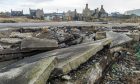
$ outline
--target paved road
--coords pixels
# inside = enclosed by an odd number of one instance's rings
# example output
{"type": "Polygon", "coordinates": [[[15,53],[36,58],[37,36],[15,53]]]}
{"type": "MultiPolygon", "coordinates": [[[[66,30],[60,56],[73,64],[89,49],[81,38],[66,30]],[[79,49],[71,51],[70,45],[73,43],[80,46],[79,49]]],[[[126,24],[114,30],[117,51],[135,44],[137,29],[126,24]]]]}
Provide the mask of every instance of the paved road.
{"type": "Polygon", "coordinates": [[[36,27],[51,26],[103,26],[107,27],[118,26],[137,26],[140,24],[136,23],[125,23],[121,24],[117,23],[111,24],[104,24],[100,22],[86,22],[78,21],[76,22],[50,22],[36,23],[0,23],[0,28],[9,27],[36,27]]]}

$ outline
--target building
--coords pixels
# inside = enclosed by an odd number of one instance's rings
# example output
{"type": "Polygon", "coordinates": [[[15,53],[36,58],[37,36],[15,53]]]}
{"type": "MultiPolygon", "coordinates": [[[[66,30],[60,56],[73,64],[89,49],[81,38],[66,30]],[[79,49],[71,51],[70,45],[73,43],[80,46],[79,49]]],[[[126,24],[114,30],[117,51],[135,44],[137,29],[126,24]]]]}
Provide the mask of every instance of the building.
{"type": "Polygon", "coordinates": [[[108,17],[108,13],[106,13],[105,8],[104,10],[103,5],[101,5],[101,8],[99,12],[99,18],[104,18],[108,17]]]}
{"type": "Polygon", "coordinates": [[[11,16],[23,16],[24,14],[23,15],[23,10],[21,11],[15,11],[11,10],[11,16]]]}
{"type": "Polygon", "coordinates": [[[119,17],[123,17],[123,14],[122,14],[118,12],[113,12],[109,15],[112,17],[119,18],[119,17]]]}
{"type": "Polygon", "coordinates": [[[82,15],[84,16],[82,16],[84,21],[85,19],[86,21],[90,20],[94,18],[104,18],[108,17],[108,14],[103,7],[103,5],[101,5],[101,9],[99,11],[99,8],[95,9],[96,10],[91,10],[88,8],[88,4],[86,4],[85,10],[84,8],[82,15]]]}
{"type": "Polygon", "coordinates": [[[90,18],[93,14],[93,10],[90,10],[88,6],[88,4],[86,4],[86,6],[82,13],[83,17],[83,20],[86,20],[90,18]]]}
{"type": "Polygon", "coordinates": [[[44,15],[44,19],[48,21],[62,21],[64,17],[64,13],[59,13],[53,12],[55,13],[47,13],[44,15]]]}
{"type": "Polygon", "coordinates": [[[11,15],[11,13],[9,12],[0,12],[0,17],[7,18],[5,17],[10,17],[11,15]]]}
{"type": "Polygon", "coordinates": [[[139,16],[140,16],[140,9],[135,9],[137,10],[130,10],[125,12],[124,14],[127,15],[134,15],[132,14],[139,16]]]}
{"type": "Polygon", "coordinates": [[[30,13],[30,17],[33,18],[43,19],[44,17],[44,13],[43,9],[39,9],[35,10],[29,8],[30,13]]]}
{"type": "Polygon", "coordinates": [[[95,18],[99,18],[99,8],[95,9],[92,16],[95,18]]]}
{"type": "Polygon", "coordinates": [[[93,13],[93,11],[88,8],[88,4],[86,4],[85,10],[84,8],[82,15],[83,13],[83,17],[87,17],[92,15],[93,13]]]}
{"type": "Polygon", "coordinates": [[[79,19],[79,14],[78,14],[76,9],[73,11],[69,10],[69,11],[65,13],[65,18],[64,16],[65,20],[70,21],[74,20],[72,21],[78,21],[79,19]]]}

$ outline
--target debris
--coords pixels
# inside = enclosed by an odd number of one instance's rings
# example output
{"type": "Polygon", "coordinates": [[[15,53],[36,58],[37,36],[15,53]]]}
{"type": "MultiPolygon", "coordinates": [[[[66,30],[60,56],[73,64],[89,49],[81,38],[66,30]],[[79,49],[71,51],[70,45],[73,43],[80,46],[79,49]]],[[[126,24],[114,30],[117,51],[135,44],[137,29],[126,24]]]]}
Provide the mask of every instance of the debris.
{"type": "Polygon", "coordinates": [[[96,40],[100,40],[106,38],[106,32],[96,32],[95,40],[96,38],[96,40]]]}
{"type": "Polygon", "coordinates": [[[111,48],[110,51],[110,53],[118,52],[124,49],[121,47],[114,47],[116,48],[111,48]]]}
{"type": "Polygon", "coordinates": [[[140,41],[140,33],[127,33],[126,35],[130,37],[131,39],[132,37],[134,41],[140,41]]]}
{"type": "Polygon", "coordinates": [[[62,76],[62,79],[66,80],[70,80],[71,78],[71,77],[67,75],[63,75],[65,76],[62,76]]]}
{"type": "MultiPolygon", "coordinates": [[[[126,50],[132,48],[124,48],[128,46],[125,44],[133,40],[127,35],[121,33],[111,32],[104,32],[109,28],[104,28],[100,30],[100,28],[94,28],[94,30],[87,28],[91,31],[83,31],[82,28],[70,27],[48,27],[43,29],[23,29],[12,29],[8,35],[5,31],[4,33],[0,31],[1,36],[0,41],[0,62],[4,61],[4,65],[2,64],[0,71],[0,83],[5,83],[10,84],[11,82],[15,83],[21,83],[18,81],[23,81],[23,84],[30,83],[34,84],[35,83],[41,83],[45,84],[49,77],[49,83],[55,84],[71,83],[79,84],[84,83],[82,84],[87,84],[87,82],[92,84],[96,82],[98,84],[99,80],[101,80],[104,76],[103,83],[106,84],[114,84],[116,83],[121,84],[126,83],[130,80],[134,80],[131,78],[135,77],[139,77],[133,74],[139,74],[138,67],[133,65],[139,66],[139,61],[135,64],[135,60],[139,59],[139,47],[137,50],[137,59],[133,55],[132,50],[126,50]],[[11,61],[15,59],[17,61],[11,61]],[[63,81],[60,83],[58,81],[63,81]],[[57,60],[57,65],[56,63],[57,60]]],[[[134,32],[137,33],[139,32],[134,32]]]]}
{"type": "Polygon", "coordinates": [[[27,38],[32,37],[32,33],[24,33],[16,32],[12,32],[10,36],[10,37],[17,38],[15,37],[20,38],[27,38]]]}

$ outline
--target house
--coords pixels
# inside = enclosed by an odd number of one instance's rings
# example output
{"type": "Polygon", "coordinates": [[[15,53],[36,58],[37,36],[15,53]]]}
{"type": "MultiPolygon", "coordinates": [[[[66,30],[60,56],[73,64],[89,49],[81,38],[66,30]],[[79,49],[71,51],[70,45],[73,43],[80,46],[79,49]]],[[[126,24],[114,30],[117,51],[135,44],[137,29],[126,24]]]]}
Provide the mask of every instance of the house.
{"type": "Polygon", "coordinates": [[[101,9],[99,11],[99,8],[98,8],[94,10],[90,10],[90,8],[88,8],[88,4],[86,4],[86,6],[82,13],[82,16],[84,21],[88,21],[94,18],[98,18],[96,19],[100,18],[104,18],[108,17],[108,13],[106,13],[105,8],[104,10],[103,5],[101,5],[101,9]]]}
{"type": "Polygon", "coordinates": [[[9,12],[0,12],[0,17],[4,17],[4,18],[12,16],[11,15],[11,13],[9,12]]]}
{"type": "Polygon", "coordinates": [[[108,17],[108,13],[106,13],[105,8],[104,10],[103,5],[101,5],[101,8],[99,12],[99,18],[104,18],[108,17]]]}
{"type": "Polygon", "coordinates": [[[43,19],[44,17],[44,13],[43,9],[39,9],[35,10],[29,8],[30,13],[30,17],[33,18],[43,19]]]}
{"type": "Polygon", "coordinates": [[[23,16],[24,14],[23,15],[23,10],[21,11],[15,11],[11,10],[11,16],[23,16]]]}
{"type": "Polygon", "coordinates": [[[79,14],[78,14],[76,9],[73,11],[69,10],[69,11],[65,13],[65,20],[70,21],[74,20],[72,21],[78,21],[79,19],[79,14]]]}
{"type": "Polygon", "coordinates": [[[93,10],[91,10],[88,8],[88,4],[86,4],[86,6],[82,13],[83,17],[83,20],[87,20],[88,19],[92,16],[93,12],[93,10]]]}
{"type": "Polygon", "coordinates": [[[45,20],[50,21],[62,21],[64,17],[64,13],[59,13],[53,12],[55,13],[46,13],[44,16],[45,20]]]}

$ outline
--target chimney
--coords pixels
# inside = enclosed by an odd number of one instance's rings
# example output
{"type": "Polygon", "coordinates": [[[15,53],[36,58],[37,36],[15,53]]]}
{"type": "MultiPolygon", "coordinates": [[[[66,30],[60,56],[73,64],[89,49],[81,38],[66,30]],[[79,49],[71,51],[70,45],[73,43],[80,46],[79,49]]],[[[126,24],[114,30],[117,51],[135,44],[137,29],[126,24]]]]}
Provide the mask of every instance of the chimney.
{"type": "Polygon", "coordinates": [[[103,5],[101,5],[101,8],[103,8],[103,5]]]}
{"type": "Polygon", "coordinates": [[[88,8],[88,4],[86,4],[86,8],[88,8]]]}

